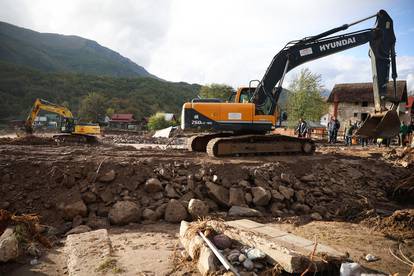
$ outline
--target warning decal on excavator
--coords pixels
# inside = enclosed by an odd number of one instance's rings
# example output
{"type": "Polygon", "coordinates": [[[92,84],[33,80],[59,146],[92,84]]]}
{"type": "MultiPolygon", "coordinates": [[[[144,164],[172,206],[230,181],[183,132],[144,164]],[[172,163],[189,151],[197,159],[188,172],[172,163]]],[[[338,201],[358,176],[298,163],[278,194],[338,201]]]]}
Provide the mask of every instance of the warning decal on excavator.
{"type": "Polygon", "coordinates": [[[241,120],[242,116],[241,117],[241,113],[228,113],[228,119],[231,120],[241,120]]]}
{"type": "Polygon", "coordinates": [[[300,55],[300,56],[304,56],[312,54],[313,52],[311,47],[308,48],[304,49],[303,49],[299,51],[300,55]]]}

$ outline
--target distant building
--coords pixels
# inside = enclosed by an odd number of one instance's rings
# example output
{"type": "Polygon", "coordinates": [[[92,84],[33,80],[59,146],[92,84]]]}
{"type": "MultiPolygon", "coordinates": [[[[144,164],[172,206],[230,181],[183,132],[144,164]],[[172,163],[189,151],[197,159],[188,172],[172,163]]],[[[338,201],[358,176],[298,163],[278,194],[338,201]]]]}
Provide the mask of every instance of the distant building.
{"type": "Polygon", "coordinates": [[[409,122],[414,122],[414,96],[409,96],[407,100],[406,111],[405,117],[404,121],[409,122]]]}
{"type": "Polygon", "coordinates": [[[137,130],[137,120],[135,119],[133,114],[113,114],[110,120],[109,121],[109,127],[111,128],[129,130],[137,130]]]}
{"type": "Polygon", "coordinates": [[[176,116],[172,113],[164,113],[164,117],[166,121],[177,121],[176,118],[176,116]]]}
{"type": "MultiPolygon", "coordinates": [[[[336,84],[331,92],[327,101],[329,104],[329,113],[328,117],[335,116],[341,123],[341,129],[345,128],[350,120],[353,123],[357,121],[364,121],[370,113],[374,112],[374,101],[372,83],[345,83],[343,84],[336,84]]],[[[400,103],[398,110],[401,120],[406,120],[407,92],[407,85],[406,81],[397,81],[397,98],[400,103]]],[[[387,88],[387,93],[390,97],[394,96],[393,82],[389,81],[387,88]]],[[[388,108],[392,103],[386,103],[388,108]]],[[[322,119],[326,120],[326,116],[322,119]]]]}

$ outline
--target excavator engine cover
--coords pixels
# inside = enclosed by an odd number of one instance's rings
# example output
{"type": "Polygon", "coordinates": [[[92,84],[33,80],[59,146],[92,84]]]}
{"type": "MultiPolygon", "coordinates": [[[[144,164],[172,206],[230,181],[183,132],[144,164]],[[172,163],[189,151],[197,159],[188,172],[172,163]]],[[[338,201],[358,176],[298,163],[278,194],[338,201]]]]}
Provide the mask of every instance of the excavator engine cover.
{"type": "Polygon", "coordinates": [[[364,122],[361,127],[357,130],[356,135],[358,136],[370,138],[391,138],[396,136],[399,134],[400,126],[400,120],[397,111],[393,110],[388,111],[375,114],[371,114],[364,122]]]}

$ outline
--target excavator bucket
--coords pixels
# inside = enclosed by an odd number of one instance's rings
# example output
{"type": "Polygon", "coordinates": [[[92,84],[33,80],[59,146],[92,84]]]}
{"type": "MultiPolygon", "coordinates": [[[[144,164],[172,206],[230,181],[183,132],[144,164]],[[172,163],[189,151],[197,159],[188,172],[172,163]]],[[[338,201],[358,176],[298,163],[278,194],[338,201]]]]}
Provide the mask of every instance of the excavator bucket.
{"type": "Polygon", "coordinates": [[[396,136],[399,134],[400,126],[400,120],[397,111],[393,110],[388,111],[375,114],[371,114],[364,122],[361,127],[357,130],[356,135],[358,136],[372,138],[391,138],[396,136]]]}

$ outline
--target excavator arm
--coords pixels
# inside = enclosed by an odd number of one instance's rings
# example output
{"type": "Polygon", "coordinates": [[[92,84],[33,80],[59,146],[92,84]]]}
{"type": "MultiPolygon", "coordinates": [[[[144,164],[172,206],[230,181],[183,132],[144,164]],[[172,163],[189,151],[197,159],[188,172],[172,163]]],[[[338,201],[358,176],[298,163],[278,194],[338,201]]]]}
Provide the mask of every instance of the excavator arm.
{"type": "Polygon", "coordinates": [[[306,62],[320,58],[368,43],[370,44],[370,55],[373,73],[375,111],[380,112],[384,105],[383,103],[385,99],[397,102],[396,96],[391,99],[386,96],[386,87],[389,77],[390,59],[392,67],[392,77],[394,81],[394,95],[396,94],[395,83],[397,75],[395,61],[395,35],[393,29],[393,21],[385,10],[380,10],[377,14],[358,21],[335,28],[315,36],[309,37],[296,41],[289,42],[273,59],[262,79],[255,91],[251,101],[255,103],[256,114],[262,114],[269,115],[274,113],[282,87],[283,80],[287,72],[306,62]],[[376,26],[371,29],[367,29],[342,35],[327,37],[330,35],[347,29],[351,26],[374,17],[376,17],[376,26]]]}
{"type": "Polygon", "coordinates": [[[41,110],[42,110],[58,114],[65,118],[73,119],[73,115],[69,109],[63,106],[48,102],[48,101],[40,99],[36,99],[36,100],[26,120],[25,125],[25,129],[27,133],[33,133],[33,124],[35,119],[40,111],[41,110]]]}

